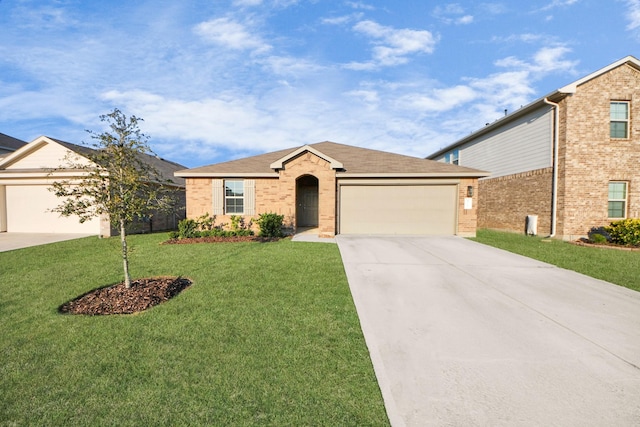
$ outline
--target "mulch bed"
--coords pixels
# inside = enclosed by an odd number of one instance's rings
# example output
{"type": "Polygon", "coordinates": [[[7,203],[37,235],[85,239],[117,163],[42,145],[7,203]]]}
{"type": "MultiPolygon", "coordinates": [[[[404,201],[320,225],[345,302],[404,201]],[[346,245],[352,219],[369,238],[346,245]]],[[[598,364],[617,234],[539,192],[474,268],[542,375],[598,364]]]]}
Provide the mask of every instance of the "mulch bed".
{"type": "Polygon", "coordinates": [[[268,242],[273,242],[281,240],[283,238],[277,238],[275,237],[271,238],[255,236],[244,236],[222,237],[217,237],[211,236],[209,237],[188,238],[176,239],[170,239],[162,243],[165,244],[183,244],[206,243],[223,243],[228,242],[232,243],[243,242],[259,242],[263,243],[268,242]]]}
{"type": "Polygon", "coordinates": [[[130,289],[126,288],[124,282],[114,285],[93,290],[59,307],[59,312],[66,314],[101,315],[130,314],[142,311],[167,301],[177,295],[192,284],[191,280],[181,277],[157,277],[139,279],[132,281],[130,289]]]}
{"type": "Polygon", "coordinates": [[[578,240],[571,243],[579,246],[594,247],[610,249],[614,249],[626,251],[640,251],[640,247],[636,246],[627,246],[619,245],[611,243],[591,243],[587,238],[582,238],[578,240]]]}

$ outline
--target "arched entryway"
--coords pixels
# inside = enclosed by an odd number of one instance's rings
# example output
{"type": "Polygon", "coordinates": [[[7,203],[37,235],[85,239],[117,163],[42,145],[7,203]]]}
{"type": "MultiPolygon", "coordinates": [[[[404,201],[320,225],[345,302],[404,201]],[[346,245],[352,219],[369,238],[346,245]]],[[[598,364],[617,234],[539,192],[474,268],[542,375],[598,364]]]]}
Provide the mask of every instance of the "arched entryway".
{"type": "Polygon", "coordinates": [[[318,227],[318,204],[319,182],[316,177],[310,175],[306,175],[296,179],[296,227],[318,227]]]}

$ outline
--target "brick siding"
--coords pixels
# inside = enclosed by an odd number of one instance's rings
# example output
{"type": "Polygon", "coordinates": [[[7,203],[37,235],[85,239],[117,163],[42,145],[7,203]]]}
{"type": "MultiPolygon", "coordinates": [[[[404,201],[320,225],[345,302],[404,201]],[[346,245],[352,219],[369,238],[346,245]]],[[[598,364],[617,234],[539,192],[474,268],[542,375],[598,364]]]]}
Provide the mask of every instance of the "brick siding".
{"type": "Polygon", "coordinates": [[[552,180],[553,168],[547,168],[495,178],[483,179],[479,180],[479,192],[478,227],[520,232],[524,233],[526,217],[528,215],[538,215],[538,235],[550,234],[551,222],[552,180]]]}
{"type": "Polygon", "coordinates": [[[590,227],[606,225],[612,221],[608,218],[608,182],[616,180],[628,182],[628,217],[639,217],[640,207],[640,72],[626,64],[578,87],[577,92],[563,100],[562,105],[565,112],[562,118],[560,130],[559,181],[559,212],[557,233],[567,239],[572,239],[586,235],[590,227]],[[630,101],[630,137],[626,139],[611,139],[609,135],[609,103],[616,100],[630,101]]]}

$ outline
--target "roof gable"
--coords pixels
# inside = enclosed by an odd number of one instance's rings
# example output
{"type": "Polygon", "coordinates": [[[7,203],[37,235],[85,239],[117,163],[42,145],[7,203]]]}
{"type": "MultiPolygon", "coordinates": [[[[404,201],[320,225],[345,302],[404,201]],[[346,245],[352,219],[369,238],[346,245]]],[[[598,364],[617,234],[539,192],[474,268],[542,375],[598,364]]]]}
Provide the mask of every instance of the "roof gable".
{"type": "Polygon", "coordinates": [[[45,136],[41,136],[16,151],[7,157],[0,161],[0,169],[13,170],[49,170],[62,167],[72,155],[72,161],[90,166],[91,162],[85,157],[66,146],[52,139],[45,136]]]}
{"type": "Polygon", "coordinates": [[[275,169],[273,170],[283,169],[285,163],[290,160],[305,152],[309,152],[328,162],[332,169],[342,169],[344,164],[326,155],[312,147],[313,146],[305,145],[296,150],[271,163],[270,168],[275,169]]]}
{"type": "MultiPolygon", "coordinates": [[[[45,136],[42,136],[27,144],[4,159],[0,159],[0,170],[9,170],[16,172],[43,171],[47,172],[53,169],[63,168],[71,160],[77,164],[88,166],[94,164],[86,157],[97,150],[87,147],[81,146],[45,136]]],[[[179,186],[184,186],[184,179],[175,176],[174,172],[184,169],[184,166],[153,155],[143,154],[141,160],[156,169],[163,180],[179,186]]]]}

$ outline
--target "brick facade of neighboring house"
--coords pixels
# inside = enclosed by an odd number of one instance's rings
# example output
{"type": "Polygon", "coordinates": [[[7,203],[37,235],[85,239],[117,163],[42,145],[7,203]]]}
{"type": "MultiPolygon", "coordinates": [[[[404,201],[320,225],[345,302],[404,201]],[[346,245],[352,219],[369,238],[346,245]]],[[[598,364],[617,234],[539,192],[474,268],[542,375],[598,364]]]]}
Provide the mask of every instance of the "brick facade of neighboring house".
{"type": "Polygon", "coordinates": [[[479,181],[478,227],[524,232],[526,215],[538,215],[538,234],[573,239],[586,235],[591,227],[602,226],[621,218],[639,218],[640,212],[640,61],[633,57],[627,57],[564,87],[491,124],[463,139],[429,156],[432,160],[447,161],[455,157],[460,165],[487,170],[492,175],[479,181]],[[619,134],[612,133],[612,127],[618,129],[619,134]]]}
{"type": "Polygon", "coordinates": [[[451,234],[474,236],[476,231],[477,177],[487,175],[477,170],[439,163],[422,159],[328,142],[324,142],[204,167],[180,171],[175,174],[186,179],[187,217],[195,219],[205,214],[216,215],[216,224],[230,223],[232,214],[226,211],[223,191],[230,192],[227,181],[241,181],[244,189],[242,216],[246,223],[264,213],[273,212],[284,216],[285,227],[292,231],[308,226],[317,227],[319,236],[330,237],[340,233],[407,234],[412,230],[418,234],[451,234]],[[385,201],[381,196],[387,197],[395,191],[416,195],[419,201],[402,199],[407,207],[399,206],[392,212],[388,204],[395,204],[392,200],[385,201]],[[373,218],[357,217],[360,201],[354,202],[353,197],[360,197],[366,215],[373,218]],[[441,192],[454,196],[446,200],[436,197],[441,192]],[[468,187],[474,188],[474,194],[468,198],[468,187]],[[307,206],[306,195],[310,196],[311,206],[307,206]],[[447,224],[444,228],[439,226],[439,220],[447,224]],[[311,214],[300,211],[309,207],[311,214]],[[436,211],[447,212],[443,216],[436,211]],[[378,212],[388,210],[388,214],[378,212]]]}

